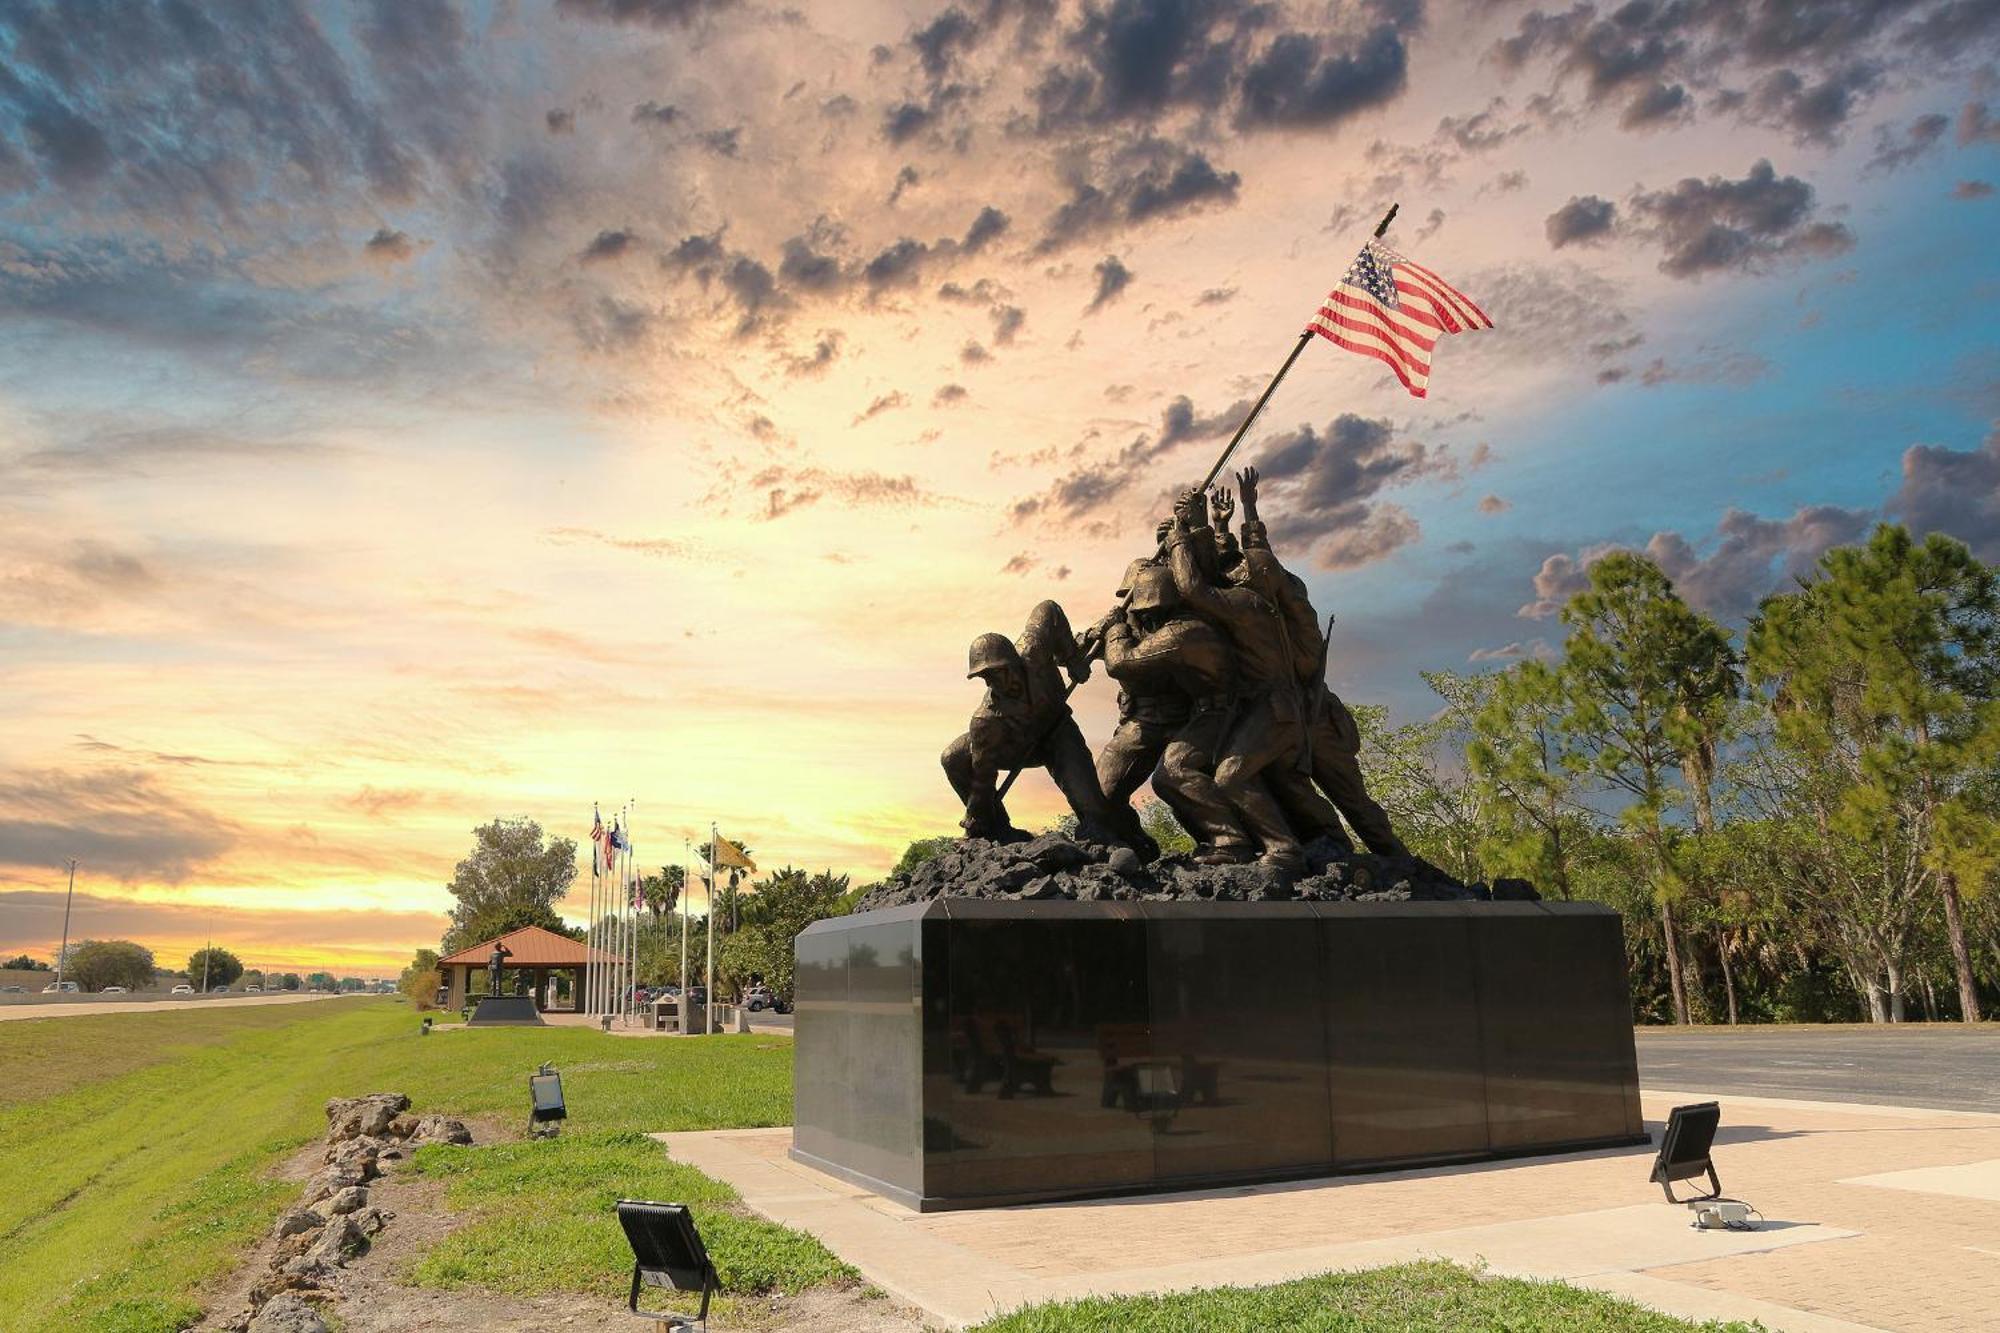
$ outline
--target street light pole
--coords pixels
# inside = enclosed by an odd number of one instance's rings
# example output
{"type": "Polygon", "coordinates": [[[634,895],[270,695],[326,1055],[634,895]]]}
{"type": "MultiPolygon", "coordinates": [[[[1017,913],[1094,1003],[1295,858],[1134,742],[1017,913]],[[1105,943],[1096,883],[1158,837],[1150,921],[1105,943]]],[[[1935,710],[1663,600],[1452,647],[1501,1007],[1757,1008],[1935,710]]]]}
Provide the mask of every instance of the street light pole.
{"type": "Polygon", "coordinates": [[[212,961],[212,930],[211,930],[203,952],[203,959],[204,963],[202,992],[205,996],[208,992],[210,968],[212,961]]]}
{"type": "Polygon", "coordinates": [[[67,953],[67,941],[69,932],[73,899],[75,871],[78,863],[75,858],[69,858],[68,863],[68,891],[66,897],[65,912],[62,936],[62,944],[58,954],[56,969],[56,989],[59,996],[61,994],[67,953]]]}

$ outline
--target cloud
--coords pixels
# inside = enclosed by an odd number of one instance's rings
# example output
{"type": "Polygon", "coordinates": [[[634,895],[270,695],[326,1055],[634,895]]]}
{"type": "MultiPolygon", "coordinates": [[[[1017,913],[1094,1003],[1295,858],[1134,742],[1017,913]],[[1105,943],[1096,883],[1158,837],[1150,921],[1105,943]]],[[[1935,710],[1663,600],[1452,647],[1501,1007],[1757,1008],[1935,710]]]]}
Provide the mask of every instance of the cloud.
{"type": "Polygon", "coordinates": [[[1886,125],[1877,128],[1877,150],[1868,163],[1869,167],[1878,170],[1894,170],[1913,162],[1926,154],[1942,140],[1950,125],[1950,118],[1941,113],[1933,113],[1919,117],[1909,125],[1902,135],[1898,136],[1886,125]]]}
{"type": "Polygon", "coordinates": [[[970,392],[963,386],[956,383],[948,383],[938,387],[933,396],[932,403],[934,407],[946,406],[960,403],[968,398],[970,392]]]}
{"type": "Polygon", "coordinates": [[[990,312],[994,322],[993,342],[999,346],[1011,345],[1025,322],[1026,314],[1021,308],[1011,305],[996,305],[990,312]]]}
{"type": "Polygon", "coordinates": [[[576,122],[574,110],[558,108],[547,111],[545,115],[545,123],[548,133],[552,135],[572,135],[575,131],[576,122]]]}
{"type": "Polygon", "coordinates": [[[1408,56],[1402,35],[1393,24],[1378,25],[1355,42],[1338,42],[1301,32],[1282,33],[1245,72],[1237,123],[1242,126],[1325,127],[1393,100],[1407,85],[1408,56]]]}
{"type": "Polygon", "coordinates": [[[1266,482],[1267,498],[1260,504],[1276,544],[1313,545],[1316,564],[1325,569],[1352,568],[1378,560],[1421,536],[1418,523],[1404,508],[1379,500],[1382,491],[1428,477],[1455,478],[1458,469],[1448,456],[1399,435],[1388,420],[1343,413],[1322,430],[1309,425],[1261,442],[1254,454],[1266,482]]]}
{"type": "Polygon", "coordinates": [[[837,330],[822,330],[817,339],[811,352],[802,356],[788,356],[783,359],[786,375],[794,377],[812,377],[824,373],[837,358],[845,336],[837,330]]]}
{"type": "Polygon", "coordinates": [[[1158,431],[1139,435],[1109,456],[1078,465],[1051,485],[1043,494],[1016,501],[1010,510],[1016,523],[1036,517],[1066,526],[1089,526],[1099,521],[1099,515],[1131,490],[1154,462],[1183,444],[1218,438],[1232,432],[1248,412],[1248,401],[1239,401],[1218,412],[1203,413],[1184,395],[1171,400],[1162,411],[1158,431]]]}
{"type": "Polygon", "coordinates": [[[1692,99],[1680,83],[1668,84],[1657,81],[1633,97],[1621,114],[1619,124],[1627,130],[1648,130],[1683,121],[1692,107],[1692,99]]]}
{"type": "Polygon", "coordinates": [[[1962,200],[1971,200],[1987,198],[1994,194],[1995,188],[1991,183],[1981,180],[1961,180],[1952,189],[1952,198],[1962,200]]]}
{"type": "Polygon", "coordinates": [[[736,0],[556,0],[556,11],[563,17],[610,23],[661,28],[690,26],[702,18],[733,8],[736,0]]]}
{"type": "Polygon", "coordinates": [[[735,126],[697,132],[695,142],[706,151],[715,156],[734,159],[740,156],[742,127],[735,126]]]}
{"type": "Polygon", "coordinates": [[[405,232],[384,226],[378,229],[363,245],[363,254],[371,261],[385,265],[405,262],[414,257],[417,246],[405,232]]]}
{"type": "Polygon", "coordinates": [[[544,536],[556,545],[593,544],[657,559],[686,559],[694,555],[694,549],[689,543],[675,538],[659,537],[642,538],[622,537],[592,528],[567,526],[549,529],[544,536]]]}
{"type": "Polygon", "coordinates": [[[936,504],[936,498],[908,475],[894,476],[870,470],[839,472],[816,467],[794,468],[772,465],[752,476],[747,485],[764,495],[764,508],[758,517],[773,521],[797,510],[829,501],[850,508],[877,507],[904,508],[936,504]]]}
{"type": "Polygon", "coordinates": [[[1496,494],[1488,493],[1479,500],[1477,507],[1478,511],[1483,514],[1492,515],[1506,512],[1512,505],[1502,497],[1496,494]]]}
{"type": "Polygon", "coordinates": [[[1712,272],[1757,270],[1783,260],[1838,254],[1852,247],[1854,237],[1844,224],[1814,220],[1814,188],[1795,176],[1779,177],[1768,160],[1759,160],[1742,179],[1687,177],[1668,189],[1638,193],[1630,200],[1635,232],[1657,242],[1664,252],[1659,269],[1676,278],[1696,278],[1712,272]]]}
{"type": "Polygon", "coordinates": [[[1230,207],[1236,202],[1241,181],[1239,173],[1219,170],[1204,153],[1151,135],[1122,146],[1100,163],[1086,156],[1073,159],[1067,183],[1069,196],[1046,221],[1036,253],[1052,253],[1089,238],[1193,212],[1209,206],[1230,207]]]}
{"type": "Polygon", "coordinates": [[[1548,216],[1545,225],[1546,234],[1552,248],[1560,249],[1567,245],[1593,242],[1607,237],[1611,232],[1616,216],[1616,206],[1608,200],[1593,196],[1573,196],[1564,206],[1548,216]]]}
{"type": "Polygon", "coordinates": [[[663,127],[674,125],[682,119],[682,114],[676,106],[649,100],[634,106],[630,117],[635,124],[663,127]]]}
{"type": "Polygon", "coordinates": [[[1968,102],[1963,106],[1958,120],[1956,139],[1961,147],[1980,142],[2000,142],[2000,117],[1993,116],[1984,102],[1968,102]]]}
{"type": "Polygon", "coordinates": [[[961,242],[961,247],[967,254],[976,254],[1008,230],[1011,220],[1007,214],[999,209],[989,205],[983,208],[970,225],[961,242]]]}
{"type": "Polygon", "coordinates": [[[854,418],[853,424],[857,425],[881,415],[886,412],[907,406],[909,398],[899,390],[875,397],[865,409],[854,418]]]}
{"type": "Polygon", "coordinates": [[[601,230],[578,256],[580,262],[587,264],[617,260],[633,252],[640,242],[635,233],[625,229],[601,230]]]}
{"type": "Polygon", "coordinates": [[[1210,306],[1224,304],[1234,299],[1238,292],[1236,287],[1204,289],[1196,298],[1195,304],[1199,306],[1210,306]]]}
{"type": "Polygon", "coordinates": [[[241,830],[165,786],[155,775],[139,769],[108,768],[83,771],[0,769],[0,865],[20,869],[47,869],[74,857],[90,867],[93,874],[120,880],[180,883],[220,858],[240,840],[241,830]]]}
{"type": "MultiPolygon", "coordinates": [[[[1747,618],[1761,598],[1811,572],[1820,556],[1829,548],[1859,540],[1874,522],[1874,512],[1829,505],[1800,506],[1788,519],[1768,519],[1734,508],[1727,509],[1714,531],[1698,543],[1671,529],[1654,533],[1640,550],[1659,565],[1689,604],[1727,621],[1747,618]]],[[[1566,601],[1587,586],[1589,567],[1613,551],[1632,548],[1611,543],[1585,547],[1575,555],[1559,552],[1547,557],[1533,578],[1535,598],[1516,613],[1524,618],[1541,619],[1555,615],[1566,601]]]]}
{"type": "Polygon", "coordinates": [[[897,204],[908,189],[917,185],[921,180],[921,176],[915,167],[906,164],[899,171],[885,203],[892,207],[897,204]]]}
{"type": "Polygon", "coordinates": [[[1093,270],[1097,278],[1096,288],[1085,313],[1094,313],[1121,294],[1132,280],[1133,274],[1117,256],[1106,256],[1093,270]]]}
{"type": "Polygon", "coordinates": [[[2000,561],[2000,424],[1996,424],[1979,447],[1962,451],[1934,445],[1911,445],[1901,459],[1901,484],[1884,509],[1918,533],[1941,532],[1966,542],[1983,561],[2000,561]]]}

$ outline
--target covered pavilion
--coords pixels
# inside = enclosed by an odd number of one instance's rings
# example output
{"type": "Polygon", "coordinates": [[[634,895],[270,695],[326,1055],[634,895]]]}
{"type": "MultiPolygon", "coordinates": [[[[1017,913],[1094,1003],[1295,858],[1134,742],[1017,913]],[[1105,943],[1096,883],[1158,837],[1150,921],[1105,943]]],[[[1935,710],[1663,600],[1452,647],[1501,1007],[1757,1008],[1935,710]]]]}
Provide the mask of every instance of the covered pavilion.
{"type": "Polygon", "coordinates": [[[527,994],[532,994],[539,1012],[580,1012],[585,970],[593,962],[612,967],[618,963],[616,956],[538,926],[525,926],[468,947],[438,961],[446,983],[448,1009],[458,1009],[468,1004],[472,973],[485,971],[496,943],[503,944],[510,955],[503,964],[501,994],[514,994],[525,982],[527,994]],[[558,976],[567,975],[568,1004],[555,1004],[558,976]]]}

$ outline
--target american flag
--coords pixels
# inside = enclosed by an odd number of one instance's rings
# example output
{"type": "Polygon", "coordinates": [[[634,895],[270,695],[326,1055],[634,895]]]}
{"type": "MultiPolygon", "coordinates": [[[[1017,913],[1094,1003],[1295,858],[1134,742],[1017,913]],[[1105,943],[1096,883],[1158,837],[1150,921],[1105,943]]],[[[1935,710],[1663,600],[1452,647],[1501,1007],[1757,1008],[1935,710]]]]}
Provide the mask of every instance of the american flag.
{"type": "Polygon", "coordinates": [[[1493,322],[1474,302],[1434,273],[1372,239],[1319,309],[1307,328],[1341,347],[1383,361],[1414,397],[1426,397],[1433,346],[1442,335],[1494,327],[1493,322]]]}

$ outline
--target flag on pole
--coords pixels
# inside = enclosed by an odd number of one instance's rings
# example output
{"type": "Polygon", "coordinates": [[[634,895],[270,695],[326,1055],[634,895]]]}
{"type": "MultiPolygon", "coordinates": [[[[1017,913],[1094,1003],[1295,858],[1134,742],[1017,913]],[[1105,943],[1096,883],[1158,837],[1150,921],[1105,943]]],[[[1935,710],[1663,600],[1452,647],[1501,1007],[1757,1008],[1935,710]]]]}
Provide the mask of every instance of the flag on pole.
{"type": "Polygon", "coordinates": [[[609,832],[602,823],[600,814],[594,811],[594,823],[590,836],[594,849],[594,860],[593,873],[601,876],[610,874],[614,859],[609,832]]]}
{"type": "Polygon", "coordinates": [[[737,868],[755,873],[757,868],[752,860],[744,853],[741,846],[726,839],[716,838],[714,854],[717,864],[722,867],[737,868]]]}
{"type": "Polygon", "coordinates": [[[1307,328],[1338,346],[1384,362],[1414,397],[1426,397],[1433,347],[1443,335],[1495,327],[1492,320],[1471,300],[1434,273],[1374,239],[1366,244],[1341,281],[1328,296],[1307,328]]]}

